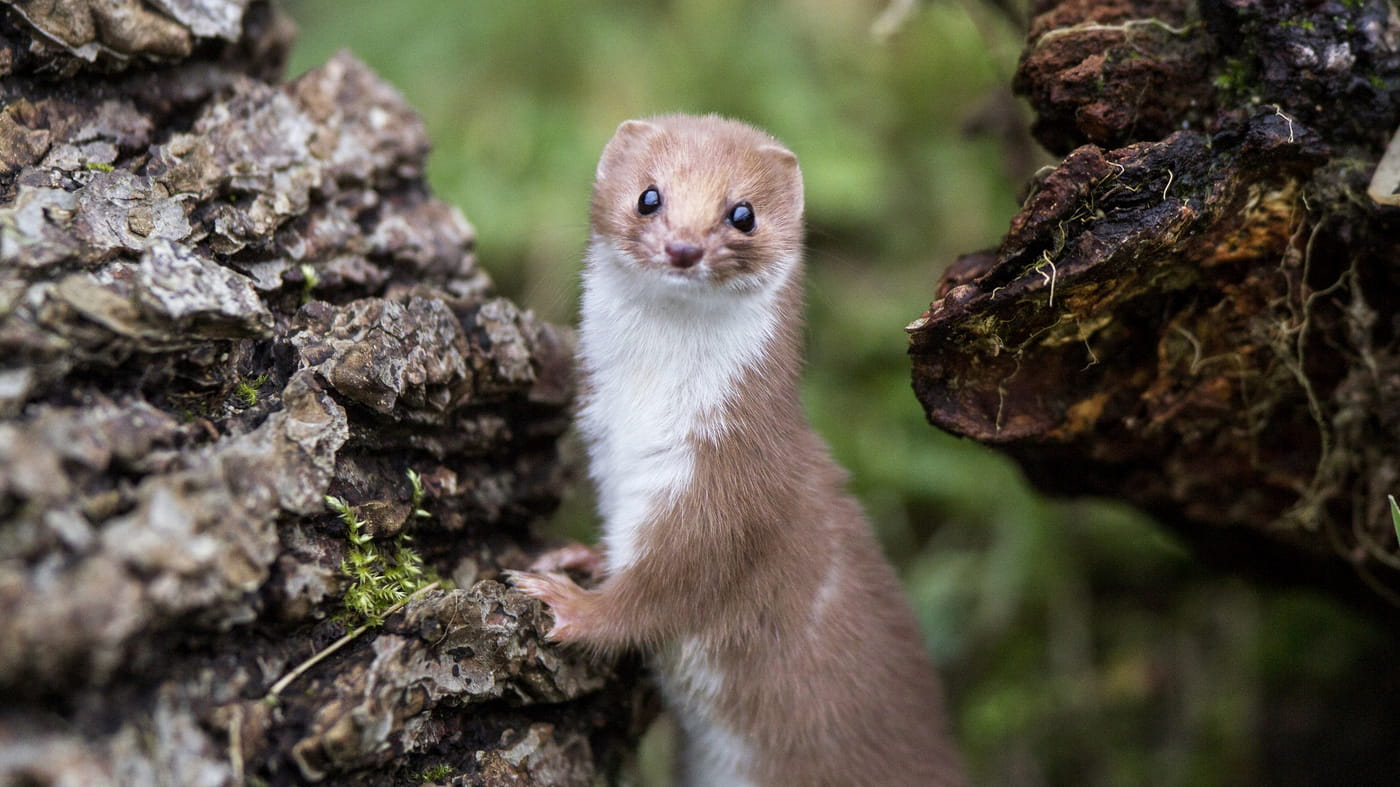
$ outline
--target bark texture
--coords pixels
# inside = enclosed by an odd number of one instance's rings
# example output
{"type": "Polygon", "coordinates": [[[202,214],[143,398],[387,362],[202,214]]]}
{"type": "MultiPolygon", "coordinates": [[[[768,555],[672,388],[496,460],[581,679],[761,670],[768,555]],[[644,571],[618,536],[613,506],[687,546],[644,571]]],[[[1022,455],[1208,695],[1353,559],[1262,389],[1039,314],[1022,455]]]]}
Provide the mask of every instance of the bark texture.
{"type": "Polygon", "coordinates": [[[1400,554],[1385,497],[1400,488],[1400,214],[1367,198],[1367,182],[1400,116],[1400,17],[1386,0],[1335,2],[1220,0],[1177,2],[1039,2],[1015,83],[1039,114],[1033,131],[1063,161],[1036,180],[998,249],[966,255],[949,269],[929,310],[909,326],[916,392],[934,425],[1006,449],[1041,488],[1057,493],[1109,495],[1131,501],[1176,527],[1223,567],[1315,583],[1394,610],[1400,603],[1400,554]]]}
{"type": "Polygon", "coordinates": [[[542,643],[542,608],[495,581],[501,565],[522,565],[531,522],[554,508],[567,478],[558,447],[571,395],[569,335],[496,296],[473,254],[473,231],[458,211],[429,195],[421,172],[428,144],[421,122],[395,91],[346,54],[288,84],[276,84],[293,33],[287,19],[261,1],[199,0],[15,2],[0,6],[0,576],[0,784],[182,784],[593,784],[609,778],[640,731],[640,698],[626,666],[592,664],[542,643]],[[342,610],[354,554],[402,554],[411,548],[452,589],[427,591],[268,699],[272,684],[355,624],[342,610]],[[346,500],[364,525],[354,530],[325,504],[327,494],[346,500]],[[423,478],[417,496],[407,471],[423,478]]]}

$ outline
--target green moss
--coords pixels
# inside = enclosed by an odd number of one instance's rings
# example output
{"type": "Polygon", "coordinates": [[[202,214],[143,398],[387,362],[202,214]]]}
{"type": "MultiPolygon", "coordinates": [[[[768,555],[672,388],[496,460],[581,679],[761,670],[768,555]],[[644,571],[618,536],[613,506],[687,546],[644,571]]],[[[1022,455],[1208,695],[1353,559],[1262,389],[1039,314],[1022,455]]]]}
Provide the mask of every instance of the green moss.
{"type": "Polygon", "coordinates": [[[303,282],[301,296],[302,303],[305,303],[311,300],[314,289],[319,285],[320,281],[314,267],[308,263],[302,263],[299,267],[299,271],[303,277],[303,282]]]}
{"type": "Polygon", "coordinates": [[[1219,90],[1231,93],[1241,93],[1248,83],[1250,68],[1244,58],[1235,57],[1226,59],[1224,67],[1213,79],[1213,85],[1219,90]]]}
{"type": "Polygon", "coordinates": [[[421,475],[411,468],[405,471],[411,485],[411,497],[410,504],[412,508],[412,516],[419,518],[429,518],[431,515],[421,507],[422,500],[424,495],[424,488],[421,475]]]}
{"type": "Polygon", "coordinates": [[[245,408],[256,406],[259,400],[259,391],[268,379],[268,374],[261,374],[251,378],[241,379],[235,386],[233,394],[245,408]]]}
{"type": "Polygon", "coordinates": [[[114,171],[114,166],[110,164],[99,162],[88,162],[84,165],[88,170],[104,172],[110,172],[114,171]]]}
{"type": "Polygon", "coordinates": [[[418,780],[426,782],[435,782],[445,779],[453,774],[454,770],[452,766],[446,763],[441,763],[425,769],[418,774],[418,780]]]}
{"type": "MultiPolygon", "coordinates": [[[[343,598],[343,609],[337,617],[348,625],[380,625],[383,612],[437,579],[425,566],[422,557],[411,547],[412,538],[406,531],[395,537],[390,547],[375,544],[373,536],[365,532],[365,524],[345,500],[327,495],[324,502],[335,512],[345,525],[349,550],[340,567],[341,573],[352,581],[343,598]]],[[[423,491],[420,475],[410,469],[409,478],[414,490],[412,501],[414,517],[425,518],[431,516],[420,507],[423,491]]]]}

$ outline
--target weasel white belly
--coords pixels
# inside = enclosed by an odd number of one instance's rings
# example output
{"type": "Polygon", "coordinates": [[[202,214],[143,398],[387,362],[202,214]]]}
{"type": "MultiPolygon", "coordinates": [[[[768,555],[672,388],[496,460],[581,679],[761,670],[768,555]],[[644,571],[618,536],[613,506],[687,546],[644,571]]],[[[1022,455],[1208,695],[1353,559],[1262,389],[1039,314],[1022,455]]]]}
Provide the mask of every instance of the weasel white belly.
{"type": "Polygon", "coordinates": [[[662,693],[682,733],[682,747],[680,782],[687,787],[708,787],[712,785],[733,785],[743,787],[752,783],[746,777],[755,755],[747,742],[731,730],[718,717],[715,704],[725,689],[725,676],[703,650],[698,640],[688,637],[658,654],[655,663],[662,693]]]}
{"type": "Polygon", "coordinates": [[[778,319],[772,306],[777,285],[742,293],[704,291],[692,281],[669,280],[657,275],[638,275],[634,265],[612,243],[594,238],[585,274],[580,336],[580,359],[590,388],[578,419],[590,453],[590,473],[597,488],[608,572],[617,573],[638,559],[639,531],[659,507],[666,505],[688,484],[693,468],[692,438],[713,439],[725,430],[720,413],[742,371],[757,362],[778,319]]]}

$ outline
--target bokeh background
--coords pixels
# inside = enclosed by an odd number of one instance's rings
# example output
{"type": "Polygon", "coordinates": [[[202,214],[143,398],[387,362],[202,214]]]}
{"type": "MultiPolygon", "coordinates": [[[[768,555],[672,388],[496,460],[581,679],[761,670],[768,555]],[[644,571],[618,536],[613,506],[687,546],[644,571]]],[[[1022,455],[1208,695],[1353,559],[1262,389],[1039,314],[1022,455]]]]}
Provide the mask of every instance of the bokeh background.
{"type": "MultiPolygon", "coordinates": [[[[903,576],[943,673],[956,731],[978,784],[991,785],[1388,784],[1396,779],[1398,740],[1393,638],[1378,623],[1306,590],[1260,589],[1200,568],[1170,534],[1127,508],[1100,501],[1047,500],[1029,489],[1013,466],[994,452],[929,428],[911,391],[902,327],[925,310],[940,273],[959,254],[996,244],[1018,206],[1017,192],[1035,168],[1052,162],[1027,137],[1028,112],[1008,92],[1025,29],[992,3],[812,0],[652,2],[533,0],[287,0],[301,31],[287,75],[292,78],[346,47],[401,90],[424,117],[434,146],[428,174],[436,194],[461,208],[479,232],[479,258],[505,296],[549,319],[568,324],[575,316],[579,259],[586,239],[588,191],[597,154],[620,120],[670,111],[719,112],[768,128],[800,156],[809,193],[808,372],[803,392],[812,420],[843,464],[903,576]]],[[[582,489],[550,525],[558,532],[589,540],[593,517],[582,489]]],[[[642,783],[663,783],[668,736],[664,725],[645,745],[642,783]]]]}

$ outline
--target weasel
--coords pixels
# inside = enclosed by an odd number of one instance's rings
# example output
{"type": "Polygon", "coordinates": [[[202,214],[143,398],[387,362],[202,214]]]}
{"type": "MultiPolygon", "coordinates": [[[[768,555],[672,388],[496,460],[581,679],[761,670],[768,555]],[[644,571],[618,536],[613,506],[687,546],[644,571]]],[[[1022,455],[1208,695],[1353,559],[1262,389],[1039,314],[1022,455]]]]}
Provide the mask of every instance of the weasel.
{"type": "MultiPolygon", "coordinates": [[[[516,587],[547,604],[556,620],[548,638],[605,652],[636,648],[650,656],[681,733],[680,782],[689,785],[958,785],[966,780],[946,727],[939,685],[910,608],[857,503],[844,490],[846,477],[807,423],[798,399],[804,187],[797,157],[774,138],[746,124],[714,116],[671,115],[623,122],[601,153],[591,204],[591,234],[584,271],[578,358],[582,390],[579,417],[603,525],[603,581],[587,591],[558,571],[511,572],[516,587]]],[[[562,562],[585,562],[576,550],[562,562]]]]}

